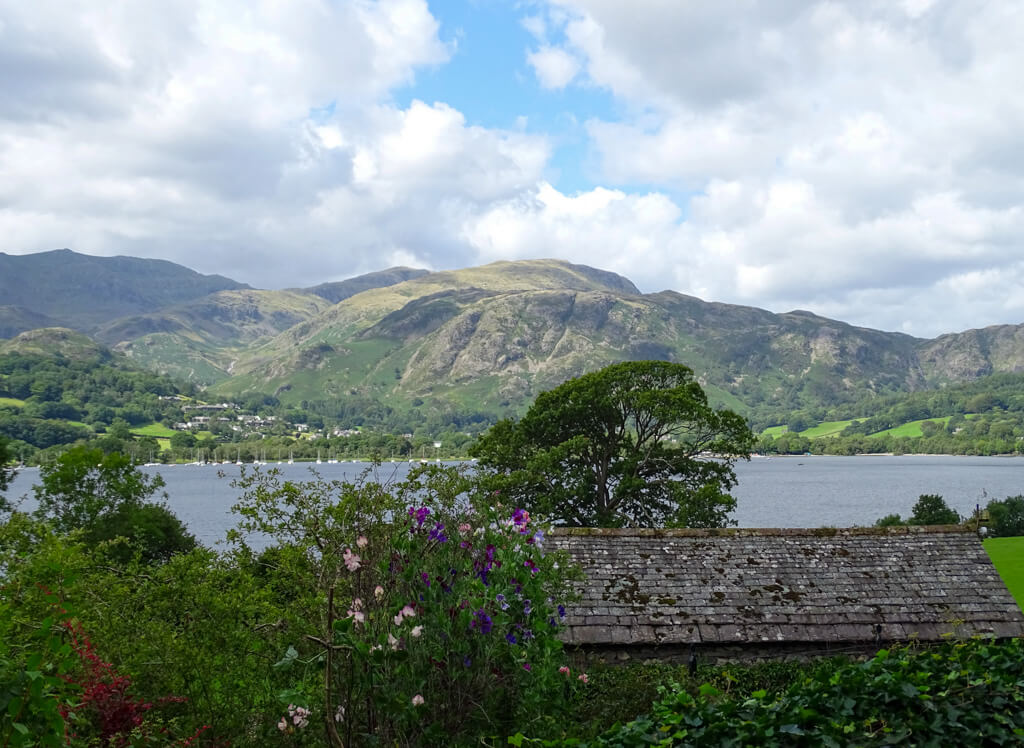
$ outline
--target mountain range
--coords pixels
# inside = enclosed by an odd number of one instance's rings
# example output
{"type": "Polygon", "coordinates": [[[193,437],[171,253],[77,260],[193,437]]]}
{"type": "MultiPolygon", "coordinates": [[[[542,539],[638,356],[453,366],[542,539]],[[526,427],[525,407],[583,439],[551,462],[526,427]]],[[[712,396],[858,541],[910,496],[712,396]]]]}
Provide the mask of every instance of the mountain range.
{"type": "Polygon", "coordinates": [[[521,411],[540,392],[576,375],[622,360],[658,359],[682,362],[694,369],[714,402],[750,414],[824,407],[973,380],[992,373],[1024,371],[1024,325],[1001,325],[925,339],[859,327],[801,310],[779,314],[751,307],[711,302],[672,291],[643,294],[626,277],[558,260],[516,261],[443,272],[397,268],[304,289],[258,290],[221,276],[203,275],[171,262],[124,257],[102,258],[61,250],[31,255],[0,255],[0,337],[48,327],[72,328],[154,370],[197,382],[218,398],[262,391],[286,402],[320,402],[328,410],[345,402],[378,403],[394,409],[432,408],[496,414],[521,411]]]}

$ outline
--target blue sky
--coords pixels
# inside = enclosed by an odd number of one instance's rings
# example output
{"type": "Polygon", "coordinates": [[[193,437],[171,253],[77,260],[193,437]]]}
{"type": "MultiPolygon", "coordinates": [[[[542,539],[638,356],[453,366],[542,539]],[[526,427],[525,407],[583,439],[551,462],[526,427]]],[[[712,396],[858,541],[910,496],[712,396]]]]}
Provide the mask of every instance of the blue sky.
{"type": "Polygon", "coordinates": [[[113,0],[97,5],[0,0],[0,251],[21,254],[66,247],[91,254],[157,257],[266,288],[301,287],[397,265],[450,269],[500,261],[551,256],[620,273],[648,292],[664,289],[779,312],[802,309],[859,325],[927,337],[973,327],[1024,322],[1024,97],[1018,80],[1024,65],[1024,16],[1018,3],[959,0],[748,0],[740,6],[708,0],[289,0],[113,0]]]}

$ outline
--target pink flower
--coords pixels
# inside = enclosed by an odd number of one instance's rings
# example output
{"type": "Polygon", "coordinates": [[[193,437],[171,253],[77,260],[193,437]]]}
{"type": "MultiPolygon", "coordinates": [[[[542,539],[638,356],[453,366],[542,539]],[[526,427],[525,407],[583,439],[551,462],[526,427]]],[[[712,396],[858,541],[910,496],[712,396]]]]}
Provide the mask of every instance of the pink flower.
{"type": "Polygon", "coordinates": [[[354,598],[352,606],[354,610],[361,610],[363,604],[361,598],[354,598]]]}
{"type": "Polygon", "coordinates": [[[396,626],[402,624],[403,620],[403,616],[401,610],[399,613],[394,616],[393,620],[396,626]]]}
{"type": "Polygon", "coordinates": [[[527,671],[531,671],[531,666],[529,662],[523,664],[523,669],[527,671]]]}
{"type": "Polygon", "coordinates": [[[567,666],[561,666],[558,671],[562,674],[568,677],[570,674],[570,668],[567,666]]]}
{"type": "Polygon", "coordinates": [[[365,535],[360,535],[357,539],[356,543],[359,548],[365,548],[368,544],[368,540],[365,535]]]}
{"type": "Polygon", "coordinates": [[[471,532],[472,528],[470,524],[466,523],[463,523],[458,526],[459,533],[466,533],[471,532]]]}
{"type": "Polygon", "coordinates": [[[417,638],[421,636],[423,629],[423,625],[418,625],[413,628],[410,633],[412,637],[417,638]]]}
{"type": "Polygon", "coordinates": [[[374,590],[374,595],[377,600],[379,600],[383,597],[384,593],[384,589],[381,585],[377,585],[374,590]]]}
{"type": "Polygon", "coordinates": [[[343,560],[345,565],[349,571],[355,571],[360,567],[361,561],[360,557],[352,552],[348,547],[343,553],[343,560]]]}
{"type": "Polygon", "coordinates": [[[400,612],[400,614],[406,617],[415,617],[416,613],[413,607],[407,604],[403,608],[400,612]]]}
{"type": "Polygon", "coordinates": [[[282,717],[277,726],[279,730],[283,732],[288,729],[288,724],[285,717],[282,717]]]}
{"type": "Polygon", "coordinates": [[[585,684],[589,683],[588,675],[585,673],[583,673],[578,676],[578,680],[585,684]]]}
{"type": "Polygon", "coordinates": [[[388,636],[388,642],[392,651],[396,651],[399,649],[400,641],[389,633],[388,636]]]}
{"type": "Polygon", "coordinates": [[[418,706],[424,704],[424,699],[421,694],[417,694],[413,696],[411,701],[414,706],[418,706]]]}
{"type": "Polygon", "coordinates": [[[364,622],[365,618],[365,614],[361,610],[355,609],[349,609],[347,612],[348,617],[352,618],[358,623],[364,622]]]}

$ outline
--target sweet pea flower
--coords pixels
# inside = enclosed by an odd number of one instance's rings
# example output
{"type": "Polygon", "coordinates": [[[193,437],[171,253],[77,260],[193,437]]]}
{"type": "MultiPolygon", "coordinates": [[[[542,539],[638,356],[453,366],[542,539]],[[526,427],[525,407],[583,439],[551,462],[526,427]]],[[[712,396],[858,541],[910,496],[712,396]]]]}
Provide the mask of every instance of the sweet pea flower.
{"type": "Polygon", "coordinates": [[[417,638],[421,636],[423,629],[422,624],[417,626],[413,627],[410,633],[412,637],[417,638]]]}
{"type": "Polygon", "coordinates": [[[336,711],[334,716],[334,720],[339,723],[343,722],[344,718],[345,710],[343,705],[339,705],[336,711]]]}
{"type": "Polygon", "coordinates": [[[359,548],[365,548],[368,544],[368,540],[366,536],[360,535],[357,539],[356,543],[359,548]]]}
{"type": "Polygon", "coordinates": [[[377,585],[374,590],[375,599],[379,600],[383,597],[384,593],[384,589],[381,585],[377,585]]]}
{"type": "Polygon", "coordinates": [[[422,695],[417,694],[412,697],[412,702],[413,706],[419,706],[424,703],[424,699],[422,695]]]}
{"type": "Polygon", "coordinates": [[[285,732],[288,728],[288,724],[286,718],[282,717],[277,726],[280,731],[285,732]]]}
{"type": "Polygon", "coordinates": [[[558,669],[559,673],[560,673],[568,677],[570,674],[570,668],[567,666],[562,666],[558,669]]]}
{"type": "Polygon", "coordinates": [[[343,560],[346,567],[349,571],[355,571],[361,566],[361,560],[359,556],[351,552],[352,551],[347,547],[343,553],[343,560]]]}
{"type": "Polygon", "coordinates": [[[400,641],[391,634],[389,632],[388,637],[388,642],[392,651],[396,651],[399,649],[400,641]]]}
{"type": "Polygon", "coordinates": [[[410,605],[406,604],[400,612],[404,617],[413,618],[416,614],[414,608],[410,605]]]}
{"type": "Polygon", "coordinates": [[[583,673],[578,676],[578,680],[585,684],[589,683],[588,675],[585,673],[583,673]]]}

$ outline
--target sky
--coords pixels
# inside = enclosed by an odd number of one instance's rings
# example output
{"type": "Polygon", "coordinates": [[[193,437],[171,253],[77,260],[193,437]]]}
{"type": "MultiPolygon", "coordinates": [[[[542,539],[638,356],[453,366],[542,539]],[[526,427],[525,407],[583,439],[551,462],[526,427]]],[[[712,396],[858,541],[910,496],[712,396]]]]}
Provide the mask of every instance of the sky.
{"type": "Polygon", "coordinates": [[[304,287],[398,265],[442,270],[508,260],[553,257],[621,273],[646,293],[668,289],[706,299],[784,312],[799,308],[862,326],[926,337],[990,325],[1024,323],[1024,3],[1014,0],[447,0],[0,0],[0,252],[24,254],[66,247],[82,253],[166,259],[263,288],[304,287]]]}

